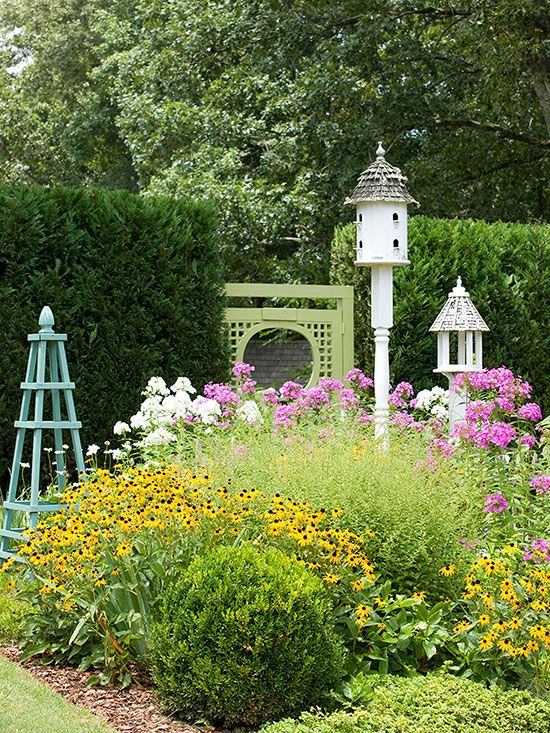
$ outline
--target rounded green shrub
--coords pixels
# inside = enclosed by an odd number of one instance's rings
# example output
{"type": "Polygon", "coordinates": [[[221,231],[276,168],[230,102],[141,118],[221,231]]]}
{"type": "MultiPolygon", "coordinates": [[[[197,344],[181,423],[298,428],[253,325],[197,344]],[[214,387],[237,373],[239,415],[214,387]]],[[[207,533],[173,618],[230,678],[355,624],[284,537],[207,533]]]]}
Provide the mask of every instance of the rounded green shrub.
{"type": "Polygon", "coordinates": [[[432,733],[436,731],[440,733],[548,733],[550,729],[550,704],[527,693],[515,691],[507,692],[497,689],[488,689],[475,682],[442,674],[433,674],[426,677],[404,678],[400,679],[389,677],[379,679],[380,685],[375,690],[370,706],[351,712],[338,712],[326,715],[305,713],[297,720],[285,720],[264,727],[261,733],[432,733]]]}
{"type": "Polygon", "coordinates": [[[294,560],[275,550],[262,551],[250,546],[221,548],[195,559],[181,579],[168,590],[152,628],[151,639],[152,670],[161,697],[170,708],[187,719],[200,719],[230,727],[241,725],[254,726],[289,715],[294,715],[322,701],[331,688],[341,680],[343,665],[343,647],[330,622],[330,605],[321,581],[294,560]]]}

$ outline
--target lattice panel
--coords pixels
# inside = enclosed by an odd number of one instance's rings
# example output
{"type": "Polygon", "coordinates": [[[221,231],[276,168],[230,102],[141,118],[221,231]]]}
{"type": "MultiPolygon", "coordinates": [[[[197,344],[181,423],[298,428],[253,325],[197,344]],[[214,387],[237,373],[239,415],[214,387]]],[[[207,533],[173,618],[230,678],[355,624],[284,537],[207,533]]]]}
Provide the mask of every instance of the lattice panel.
{"type": "Polygon", "coordinates": [[[333,372],[332,347],[332,328],[331,323],[323,322],[305,322],[300,324],[312,333],[313,339],[318,345],[320,356],[320,376],[331,376],[333,372]]]}
{"type": "Polygon", "coordinates": [[[259,320],[255,320],[251,321],[231,321],[229,325],[229,334],[232,358],[233,362],[235,361],[239,343],[244,334],[253,326],[262,322],[259,320]]]}

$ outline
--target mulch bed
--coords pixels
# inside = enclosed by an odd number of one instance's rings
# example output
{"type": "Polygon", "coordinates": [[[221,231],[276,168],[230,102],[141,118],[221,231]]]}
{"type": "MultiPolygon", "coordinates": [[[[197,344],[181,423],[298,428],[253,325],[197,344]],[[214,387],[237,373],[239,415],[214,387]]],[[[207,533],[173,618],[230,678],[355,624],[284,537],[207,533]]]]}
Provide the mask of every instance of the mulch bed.
{"type": "MultiPolygon", "coordinates": [[[[112,687],[87,687],[86,683],[92,673],[82,671],[70,666],[50,666],[31,659],[20,664],[34,677],[54,690],[75,705],[86,708],[95,715],[105,720],[120,733],[214,733],[214,729],[193,727],[183,722],[172,720],[161,712],[159,704],[153,692],[149,689],[135,685],[123,690],[112,687]]],[[[14,662],[18,662],[20,650],[15,646],[0,647],[0,654],[14,662]]]]}

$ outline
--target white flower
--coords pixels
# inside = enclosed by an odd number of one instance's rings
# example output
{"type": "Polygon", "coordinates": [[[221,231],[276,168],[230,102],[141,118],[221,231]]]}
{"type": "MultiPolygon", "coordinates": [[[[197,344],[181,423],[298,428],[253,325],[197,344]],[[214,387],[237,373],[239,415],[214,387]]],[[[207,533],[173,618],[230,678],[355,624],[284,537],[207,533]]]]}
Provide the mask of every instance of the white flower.
{"type": "Polygon", "coordinates": [[[215,422],[217,417],[221,417],[221,405],[215,400],[206,398],[202,396],[198,396],[191,404],[188,411],[199,418],[203,424],[211,424],[215,422]]]}
{"type": "Polygon", "coordinates": [[[252,400],[246,400],[236,411],[237,417],[245,421],[249,424],[252,425],[263,422],[263,419],[258,406],[256,402],[252,400]]]}
{"type": "Polygon", "coordinates": [[[115,461],[125,455],[124,451],[117,448],[118,449],[108,449],[103,452],[106,454],[110,454],[115,461]]]}
{"type": "Polygon", "coordinates": [[[87,456],[93,456],[97,454],[99,450],[99,446],[95,444],[90,444],[92,445],[89,445],[87,450],[86,453],[87,456]]]}
{"type": "Polygon", "coordinates": [[[169,394],[169,390],[166,384],[164,379],[161,377],[151,377],[149,381],[145,390],[141,393],[146,396],[155,395],[159,395],[164,396],[169,394]]]}
{"type": "Polygon", "coordinates": [[[176,436],[170,433],[166,428],[160,427],[150,433],[144,437],[140,444],[140,445],[145,446],[150,446],[166,444],[177,440],[176,436]]]}
{"type": "Polygon", "coordinates": [[[138,412],[130,418],[130,424],[134,430],[140,430],[145,429],[149,427],[149,420],[142,412],[138,412]]]}
{"type": "Polygon", "coordinates": [[[188,393],[184,391],[180,391],[173,395],[166,396],[162,402],[162,408],[169,417],[171,421],[181,418],[188,414],[192,403],[192,401],[188,393]]]}
{"type": "Polygon", "coordinates": [[[62,455],[64,454],[64,450],[56,450],[54,451],[55,455],[62,455]]]}
{"type": "Polygon", "coordinates": [[[20,462],[20,467],[23,468],[30,468],[30,463],[24,462],[20,462]]]}
{"type": "Polygon", "coordinates": [[[196,393],[196,389],[192,385],[190,381],[187,377],[178,377],[175,383],[171,386],[171,390],[176,393],[181,392],[192,394],[196,393]]]}
{"type": "Polygon", "coordinates": [[[120,421],[119,421],[114,425],[113,432],[116,435],[124,435],[127,433],[131,432],[131,428],[130,427],[127,423],[120,421]]]}

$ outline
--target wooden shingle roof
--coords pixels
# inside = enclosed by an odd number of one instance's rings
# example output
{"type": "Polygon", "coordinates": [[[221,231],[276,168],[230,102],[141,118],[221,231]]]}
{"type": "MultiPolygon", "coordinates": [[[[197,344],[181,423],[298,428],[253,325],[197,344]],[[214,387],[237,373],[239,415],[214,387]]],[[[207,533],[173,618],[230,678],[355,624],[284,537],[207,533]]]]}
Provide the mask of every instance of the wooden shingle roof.
{"type": "Polygon", "coordinates": [[[453,331],[488,331],[490,330],[474,305],[470,299],[469,294],[464,288],[460,276],[457,281],[457,285],[449,295],[446,303],[428,331],[434,332],[453,331]]]}
{"type": "Polygon", "coordinates": [[[361,201],[396,201],[414,204],[419,204],[410,194],[405,185],[406,179],[402,174],[399,168],[391,165],[384,158],[385,151],[379,142],[376,160],[362,173],[355,188],[349,197],[345,200],[345,204],[353,205],[361,201]]]}

